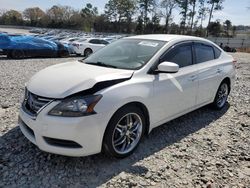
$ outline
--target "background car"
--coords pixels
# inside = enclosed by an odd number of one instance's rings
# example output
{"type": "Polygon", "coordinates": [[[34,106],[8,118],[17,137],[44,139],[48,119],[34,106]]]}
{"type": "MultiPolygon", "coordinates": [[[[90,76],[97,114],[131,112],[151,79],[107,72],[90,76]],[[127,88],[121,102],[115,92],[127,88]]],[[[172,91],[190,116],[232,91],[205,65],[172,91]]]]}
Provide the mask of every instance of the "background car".
{"type": "Polygon", "coordinates": [[[75,54],[75,52],[72,44],[73,42],[81,39],[80,37],[72,37],[70,38],[65,38],[62,40],[60,40],[61,43],[67,46],[70,54],[75,54]]]}
{"type": "Polygon", "coordinates": [[[82,55],[86,57],[95,52],[99,50],[109,44],[109,42],[103,39],[95,38],[86,38],[88,39],[83,39],[76,41],[73,44],[72,43],[74,52],[78,55],[82,55]]]}
{"type": "Polygon", "coordinates": [[[0,50],[1,48],[6,55],[10,58],[16,58],[18,59],[28,57],[64,57],[69,55],[69,53],[68,48],[59,42],[55,42],[36,37],[23,35],[11,36],[5,34],[1,34],[0,37],[0,50]]]}

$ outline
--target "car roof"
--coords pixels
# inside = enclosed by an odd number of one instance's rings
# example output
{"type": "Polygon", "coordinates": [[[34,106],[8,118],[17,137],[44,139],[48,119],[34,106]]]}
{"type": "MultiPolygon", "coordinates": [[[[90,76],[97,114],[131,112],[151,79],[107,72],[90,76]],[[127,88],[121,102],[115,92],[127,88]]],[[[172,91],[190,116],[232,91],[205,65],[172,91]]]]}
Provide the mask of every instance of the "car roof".
{"type": "Polygon", "coordinates": [[[179,35],[163,34],[149,34],[147,35],[138,35],[130,37],[126,37],[129,39],[139,39],[154,40],[165,41],[167,42],[175,40],[198,40],[207,41],[206,39],[198,37],[183,35],[179,35]]]}

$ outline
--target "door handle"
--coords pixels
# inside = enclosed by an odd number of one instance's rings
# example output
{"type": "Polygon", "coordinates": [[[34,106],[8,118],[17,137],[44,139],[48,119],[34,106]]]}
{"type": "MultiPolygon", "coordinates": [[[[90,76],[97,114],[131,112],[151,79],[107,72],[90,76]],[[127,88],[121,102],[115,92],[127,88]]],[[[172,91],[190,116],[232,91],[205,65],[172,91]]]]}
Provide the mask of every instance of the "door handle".
{"type": "Polygon", "coordinates": [[[217,69],[217,73],[219,73],[219,75],[222,71],[222,69],[217,69]]]}
{"type": "Polygon", "coordinates": [[[197,75],[193,75],[189,77],[189,81],[194,81],[199,77],[197,75]]]}

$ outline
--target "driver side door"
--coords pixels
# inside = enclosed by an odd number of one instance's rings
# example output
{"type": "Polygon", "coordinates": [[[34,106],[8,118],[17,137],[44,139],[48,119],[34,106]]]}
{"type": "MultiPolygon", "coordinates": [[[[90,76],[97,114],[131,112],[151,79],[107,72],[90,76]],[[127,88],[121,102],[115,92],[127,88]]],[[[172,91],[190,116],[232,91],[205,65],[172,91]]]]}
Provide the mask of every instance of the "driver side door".
{"type": "Polygon", "coordinates": [[[183,114],[193,108],[196,104],[197,93],[198,87],[198,71],[196,67],[193,63],[193,49],[191,41],[190,43],[185,43],[179,44],[174,46],[163,55],[160,59],[159,63],[164,62],[172,62],[178,64],[180,68],[177,73],[160,73],[155,75],[153,83],[154,91],[154,101],[156,118],[159,122],[163,123],[178,116],[183,114]]]}

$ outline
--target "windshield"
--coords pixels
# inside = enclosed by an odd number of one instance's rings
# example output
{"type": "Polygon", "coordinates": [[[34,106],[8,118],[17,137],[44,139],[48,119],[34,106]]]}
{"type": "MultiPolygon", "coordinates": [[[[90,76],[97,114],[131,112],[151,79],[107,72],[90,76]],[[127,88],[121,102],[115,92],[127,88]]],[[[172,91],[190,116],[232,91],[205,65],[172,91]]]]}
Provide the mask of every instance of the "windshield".
{"type": "Polygon", "coordinates": [[[139,69],[147,63],[154,55],[166,42],[162,41],[151,40],[137,39],[122,39],[110,44],[106,47],[98,51],[90,56],[84,60],[82,61],[85,63],[94,65],[98,66],[113,67],[111,68],[129,69],[134,70],[139,69]]]}

